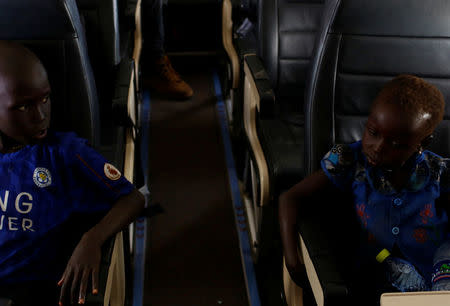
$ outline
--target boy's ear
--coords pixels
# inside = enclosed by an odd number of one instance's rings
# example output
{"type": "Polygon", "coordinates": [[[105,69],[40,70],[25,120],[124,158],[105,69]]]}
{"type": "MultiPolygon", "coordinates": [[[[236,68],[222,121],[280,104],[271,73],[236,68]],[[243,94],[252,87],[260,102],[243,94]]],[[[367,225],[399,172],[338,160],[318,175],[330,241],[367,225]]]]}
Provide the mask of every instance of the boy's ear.
{"type": "Polygon", "coordinates": [[[430,145],[434,137],[433,134],[431,134],[427,136],[422,140],[421,145],[422,147],[426,147],[430,145]]]}

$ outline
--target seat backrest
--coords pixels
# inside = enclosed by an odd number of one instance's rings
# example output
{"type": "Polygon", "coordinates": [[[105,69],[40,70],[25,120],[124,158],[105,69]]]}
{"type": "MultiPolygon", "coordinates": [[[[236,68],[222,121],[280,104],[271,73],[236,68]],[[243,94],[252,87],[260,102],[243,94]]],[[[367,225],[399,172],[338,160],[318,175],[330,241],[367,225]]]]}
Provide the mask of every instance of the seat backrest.
{"type": "Polygon", "coordinates": [[[47,71],[52,92],[51,96],[52,102],[52,115],[51,126],[58,130],[71,130],[77,132],[82,137],[88,139],[93,146],[97,146],[99,139],[99,120],[97,95],[92,72],[87,53],[85,38],[77,8],[74,0],[15,0],[0,2],[0,39],[15,41],[22,43],[32,50],[41,60],[47,71]]]}
{"type": "Polygon", "coordinates": [[[257,20],[258,11],[258,7],[260,0],[233,0],[231,1],[233,8],[236,8],[239,12],[239,14],[241,14],[253,22],[257,20]]]}
{"type": "Polygon", "coordinates": [[[288,103],[287,107],[289,111],[293,110],[303,113],[304,88],[314,47],[316,32],[319,26],[324,0],[260,0],[259,7],[259,48],[259,55],[262,59],[271,81],[277,98],[280,98],[288,103]]]}
{"type": "Polygon", "coordinates": [[[138,0],[76,0],[82,19],[85,31],[89,55],[92,66],[96,84],[102,122],[101,131],[102,145],[105,141],[109,144],[110,129],[114,127],[114,119],[113,104],[114,96],[117,84],[119,78],[118,73],[120,64],[132,58],[133,54],[132,46],[134,35],[135,19],[130,17],[128,10],[132,3],[138,0]]]}
{"type": "Polygon", "coordinates": [[[110,113],[113,89],[112,86],[115,77],[114,70],[121,60],[120,32],[119,21],[119,0],[76,0],[82,19],[88,47],[89,56],[91,60],[99,98],[100,108],[101,114],[110,113]]]}
{"type": "Polygon", "coordinates": [[[119,0],[76,0],[76,2],[83,20],[84,27],[85,27],[90,56],[103,64],[103,65],[112,67],[118,64],[121,59],[120,32],[119,23],[119,0]]]}
{"type": "Polygon", "coordinates": [[[384,84],[398,74],[414,74],[437,86],[442,92],[446,101],[444,120],[437,128],[434,141],[429,149],[446,157],[450,152],[450,116],[450,18],[450,2],[445,0],[426,1],[420,0],[329,0],[325,6],[323,22],[317,39],[316,54],[313,62],[306,95],[306,141],[305,164],[308,174],[319,168],[320,160],[334,143],[348,143],[361,139],[371,103],[384,84]]]}

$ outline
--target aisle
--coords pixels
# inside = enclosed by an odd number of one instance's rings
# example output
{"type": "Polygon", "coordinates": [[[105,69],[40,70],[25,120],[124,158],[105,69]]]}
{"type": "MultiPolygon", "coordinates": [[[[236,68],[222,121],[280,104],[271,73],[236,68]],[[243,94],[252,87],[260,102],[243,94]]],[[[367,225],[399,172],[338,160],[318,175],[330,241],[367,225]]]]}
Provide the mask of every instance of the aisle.
{"type": "Polygon", "coordinates": [[[145,288],[145,305],[159,306],[166,305],[248,305],[240,256],[223,148],[216,110],[212,73],[210,69],[206,68],[202,71],[190,69],[182,74],[195,90],[195,95],[191,100],[182,102],[164,100],[151,95],[150,152],[150,176],[152,199],[164,207],[165,213],[150,220],[149,233],[149,244],[145,288]]]}

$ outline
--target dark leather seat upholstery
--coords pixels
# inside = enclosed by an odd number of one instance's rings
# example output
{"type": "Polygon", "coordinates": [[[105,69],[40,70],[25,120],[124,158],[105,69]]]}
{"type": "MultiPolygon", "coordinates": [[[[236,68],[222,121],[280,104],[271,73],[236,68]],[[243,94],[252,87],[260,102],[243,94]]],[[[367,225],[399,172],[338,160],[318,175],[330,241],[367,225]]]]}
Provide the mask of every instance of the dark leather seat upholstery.
{"type": "Polygon", "coordinates": [[[278,195],[282,190],[288,188],[303,177],[304,149],[303,143],[304,135],[304,110],[304,89],[310,62],[313,52],[316,31],[319,25],[323,5],[322,1],[287,0],[267,1],[261,0],[261,7],[259,33],[259,54],[266,70],[275,95],[275,105],[273,117],[269,120],[261,119],[259,125],[259,133],[264,153],[269,163],[271,187],[274,195],[278,195]]]}
{"type": "Polygon", "coordinates": [[[0,2],[0,39],[18,41],[26,45],[40,58],[47,70],[52,91],[52,127],[61,130],[74,130],[81,136],[88,139],[94,147],[99,143],[99,122],[98,103],[95,83],[86,48],[85,36],[74,0],[45,0],[39,1],[23,0],[0,2]]]}
{"type": "MultiPolygon", "coordinates": [[[[449,64],[450,58],[450,2],[444,0],[429,2],[418,0],[378,0],[329,0],[325,7],[324,16],[317,42],[317,52],[312,65],[312,72],[309,79],[306,100],[306,159],[307,174],[317,170],[322,156],[336,143],[349,143],[361,138],[370,106],[383,84],[399,74],[414,74],[437,86],[443,94],[447,103],[444,120],[437,129],[430,150],[447,157],[450,152],[450,68],[449,64]]],[[[329,248],[329,241],[319,240],[318,236],[332,237],[331,233],[337,228],[328,228],[321,215],[304,215],[305,221],[300,224],[300,232],[317,273],[324,298],[317,304],[342,305],[348,293],[341,269],[334,265],[336,258],[335,250],[329,248]]],[[[313,203],[323,211],[326,203],[313,203]]],[[[333,219],[346,218],[342,211],[333,219]]]]}
{"type": "Polygon", "coordinates": [[[110,131],[118,125],[122,125],[126,121],[127,113],[126,105],[133,68],[132,58],[133,54],[134,22],[134,15],[136,8],[129,9],[137,1],[133,0],[76,0],[82,19],[87,41],[89,55],[92,65],[98,93],[101,119],[101,136],[102,144],[112,145],[117,134],[110,131]],[[121,102],[115,105],[116,100],[121,102]]]}
{"type": "MultiPolygon", "coordinates": [[[[450,20],[446,17],[450,10],[450,4],[446,1],[437,1],[432,4],[421,1],[378,1],[360,0],[330,1],[327,7],[328,22],[321,30],[317,56],[314,60],[312,74],[307,97],[307,165],[309,173],[318,168],[320,160],[333,143],[347,143],[361,138],[364,125],[373,99],[384,84],[398,74],[407,73],[419,76],[437,86],[443,93],[448,104],[450,100],[450,67],[446,64],[450,58],[450,20]],[[338,12],[332,12],[334,8],[338,8],[338,12]]],[[[448,136],[450,132],[449,118],[450,110],[447,105],[445,119],[438,128],[435,135],[437,139],[431,145],[431,150],[446,157],[450,152],[450,144],[448,136]]]]}
{"type": "Polygon", "coordinates": [[[88,47],[90,56],[93,60],[94,71],[99,71],[103,70],[103,77],[110,73],[112,68],[119,64],[123,58],[130,57],[132,45],[132,39],[134,27],[134,11],[128,11],[135,0],[76,0],[86,32],[88,47]]]}
{"type": "Polygon", "coordinates": [[[120,33],[118,0],[112,0],[104,1],[98,0],[76,0],[86,31],[87,40],[92,57],[100,60],[103,64],[108,63],[107,67],[116,65],[120,62],[121,56],[120,33]]]}
{"type": "Polygon", "coordinates": [[[281,191],[289,187],[299,181],[303,174],[303,166],[304,130],[303,126],[296,124],[292,124],[283,120],[272,120],[268,119],[260,121],[261,142],[264,150],[267,154],[266,156],[269,168],[269,171],[272,175],[272,188],[277,194],[281,191]]]}

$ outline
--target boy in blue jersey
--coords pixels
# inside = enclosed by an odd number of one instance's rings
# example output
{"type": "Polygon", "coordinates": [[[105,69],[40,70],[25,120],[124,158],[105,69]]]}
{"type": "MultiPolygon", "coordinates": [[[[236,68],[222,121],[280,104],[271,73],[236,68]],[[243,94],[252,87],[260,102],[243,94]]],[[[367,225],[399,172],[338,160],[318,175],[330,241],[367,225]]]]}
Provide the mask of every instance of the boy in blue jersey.
{"type": "Polygon", "coordinates": [[[144,197],[121,174],[117,169],[73,133],[57,133],[49,130],[51,105],[50,96],[51,90],[44,67],[34,54],[22,46],[11,42],[0,41],[0,174],[0,270],[0,296],[11,298],[18,305],[54,305],[58,304],[84,303],[87,290],[98,293],[98,272],[103,242],[126,226],[139,215],[144,206],[144,197]],[[93,220],[94,224],[85,226],[87,218],[93,220]],[[88,282],[92,283],[92,288],[87,288],[88,282]],[[58,297],[58,285],[62,288],[58,297]]]}
{"type": "Polygon", "coordinates": [[[358,221],[362,239],[355,256],[348,249],[341,249],[347,258],[354,258],[354,267],[345,267],[353,272],[350,284],[355,304],[361,305],[372,298],[376,304],[380,292],[387,290],[414,291],[430,290],[432,281],[433,256],[439,246],[448,239],[448,217],[450,186],[450,161],[422,148],[428,144],[437,125],[443,119],[445,103],[441,92],[434,86],[417,77],[409,75],[400,75],[386,84],[373,103],[365,128],[362,140],[348,145],[337,144],[326,154],[321,163],[322,169],[309,176],[282,195],[279,201],[280,230],[287,267],[293,279],[300,279],[303,269],[297,254],[298,236],[296,225],[300,206],[306,198],[319,193],[332,185],[352,196],[354,217],[358,221]]]}

